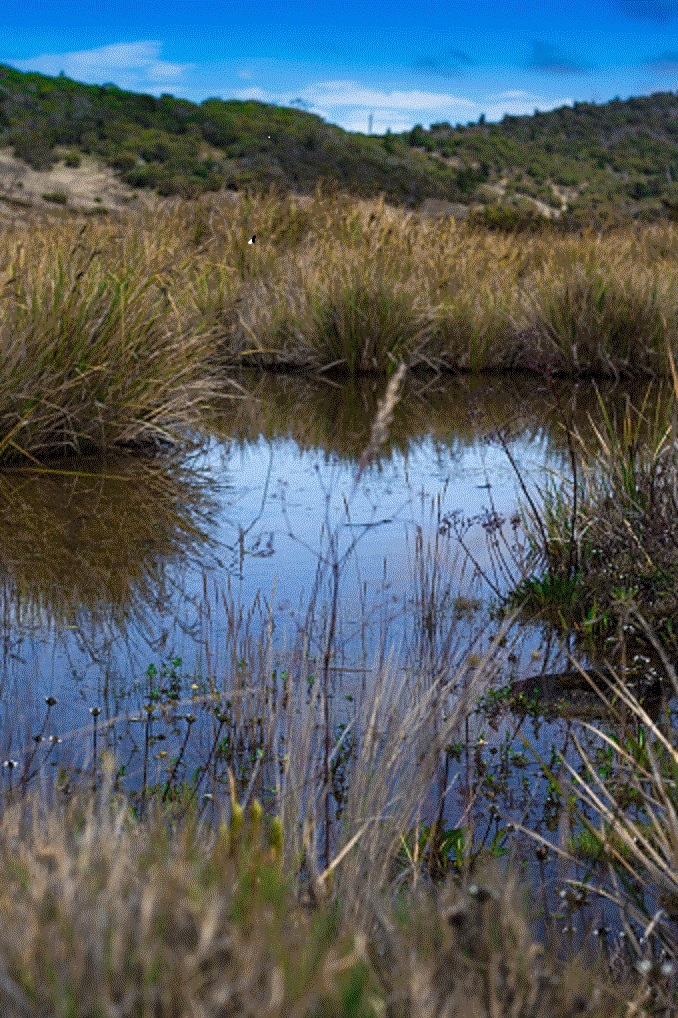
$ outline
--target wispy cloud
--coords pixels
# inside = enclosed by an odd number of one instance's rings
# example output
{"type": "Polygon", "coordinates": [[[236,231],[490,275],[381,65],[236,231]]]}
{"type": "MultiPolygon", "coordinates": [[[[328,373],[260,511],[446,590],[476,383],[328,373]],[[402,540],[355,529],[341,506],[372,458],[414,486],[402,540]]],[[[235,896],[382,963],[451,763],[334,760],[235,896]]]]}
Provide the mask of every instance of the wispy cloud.
{"type": "Polygon", "coordinates": [[[661,76],[671,77],[678,76],[678,51],[665,51],[653,59],[648,61],[646,66],[661,76]]]}
{"type": "Polygon", "coordinates": [[[436,74],[445,77],[451,77],[474,65],[475,61],[465,52],[456,48],[444,48],[439,53],[421,55],[410,65],[413,70],[436,74]]]}
{"type": "Polygon", "coordinates": [[[678,16],[678,0],[617,0],[621,11],[629,16],[640,20],[663,24],[672,20],[678,16]]]}
{"type": "Polygon", "coordinates": [[[570,97],[554,98],[549,99],[524,90],[507,90],[488,96],[482,107],[488,121],[500,121],[504,115],[513,115],[518,116],[532,113],[536,110],[546,111],[568,105],[573,105],[574,100],[570,97]]]}
{"type": "Polygon", "coordinates": [[[118,43],[92,49],[58,54],[45,54],[26,60],[15,60],[11,63],[21,71],[35,71],[48,75],[56,75],[61,71],[71,78],[90,83],[102,83],[113,78],[120,87],[132,90],[143,90],[167,82],[177,83],[193,65],[186,63],[177,63],[160,60],[159,55],[163,44],[157,41],[141,41],[130,43],[118,43]]]}
{"type": "Polygon", "coordinates": [[[432,120],[455,118],[468,120],[478,115],[481,109],[476,102],[462,96],[415,89],[408,90],[396,89],[390,91],[366,86],[347,79],[313,83],[292,96],[265,92],[261,89],[246,89],[236,93],[237,98],[255,98],[280,105],[294,105],[317,114],[330,122],[337,123],[348,130],[365,131],[371,115],[374,133],[382,133],[389,129],[394,132],[408,130],[416,122],[428,123],[432,120]]]}
{"type": "Polygon", "coordinates": [[[533,50],[533,55],[527,66],[532,69],[555,74],[568,75],[585,73],[590,68],[566,57],[558,47],[552,44],[537,40],[532,42],[533,50]]]}
{"type": "Polygon", "coordinates": [[[404,90],[395,89],[390,91],[364,86],[354,82],[338,80],[318,83],[305,89],[301,94],[317,105],[323,104],[338,107],[368,106],[393,111],[420,111],[425,109],[458,108],[466,108],[476,105],[469,99],[448,93],[441,93],[416,89],[404,90]]]}
{"type": "Polygon", "coordinates": [[[523,90],[510,90],[491,94],[480,100],[450,93],[415,89],[391,91],[362,85],[356,82],[339,80],[314,83],[293,96],[267,92],[260,88],[242,89],[234,95],[238,99],[253,99],[285,106],[293,105],[317,114],[329,122],[339,124],[346,130],[365,132],[371,116],[373,133],[382,134],[388,129],[395,133],[409,130],[416,122],[426,125],[436,121],[448,120],[452,123],[474,122],[483,112],[488,120],[500,120],[503,115],[532,113],[535,108],[548,109],[574,102],[568,97],[554,100],[523,90]]]}
{"type": "MultiPolygon", "coordinates": [[[[270,92],[265,90],[257,86],[245,89],[237,90],[232,94],[232,98],[245,101],[249,100],[253,100],[265,103],[279,104],[279,99],[270,92]]],[[[226,97],[231,99],[231,96],[226,97]]]]}
{"type": "Polygon", "coordinates": [[[425,123],[440,119],[463,118],[467,120],[475,115],[477,104],[469,99],[444,92],[431,92],[418,89],[375,89],[355,81],[338,80],[334,81],[320,81],[302,90],[299,97],[311,109],[326,119],[340,124],[348,130],[364,130],[371,116],[374,133],[382,133],[388,129],[395,131],[408,130],[415,123],[425,123]]]}

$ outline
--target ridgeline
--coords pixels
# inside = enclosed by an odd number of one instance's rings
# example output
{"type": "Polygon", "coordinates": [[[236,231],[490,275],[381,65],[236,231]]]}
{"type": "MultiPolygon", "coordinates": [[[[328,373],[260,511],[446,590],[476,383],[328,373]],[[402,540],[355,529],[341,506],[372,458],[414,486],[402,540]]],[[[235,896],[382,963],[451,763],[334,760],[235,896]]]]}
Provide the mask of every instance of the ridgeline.
{"type": "Polygon", "coordinates": [[[373,136],[347,132],[306,111],[251,101],[209,99],[199,104],[167,95],[157,97],[125,91],[113,85],[86,85],[68,78],[21,72],[0,64],[0,149],[11,147],[15,156],[37,171],[47,171],[61,160],[75,168],[85,154],[113,169],[122,184],[190,197],[219,189],[312,192],[319,182],[361,198],[383,194],[390,203],[416,208],[432,198],[456,204],[456,215],[468,212],[491,228],[538,228],[548,220],[573,229],[585,224],[614,225],[637,220],[678,219],[678,94],[662,93],[599,105],[585,103],[527,116],[507,116],[499,123],[433,124],[428,131],[417,125],[408,133],[373,136]]]}

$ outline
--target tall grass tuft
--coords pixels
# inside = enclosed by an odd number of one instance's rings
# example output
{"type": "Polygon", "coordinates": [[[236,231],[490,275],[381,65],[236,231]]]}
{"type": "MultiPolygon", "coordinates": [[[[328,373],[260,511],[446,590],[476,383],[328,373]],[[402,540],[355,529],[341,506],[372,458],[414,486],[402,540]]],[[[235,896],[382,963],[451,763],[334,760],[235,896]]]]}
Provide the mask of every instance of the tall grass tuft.
{"type": "Polygon", "coordinates": [[[28,239],[9,255],[0,302],[0,348],[4,368],[0,382],[0,461],[35,461],[66,454],[104,453],[121,447],[156,448],[188,441],[188,429],[195,424],[214,389],[206,369],[211,343],[210,331],[195,329],[193,322],[179,311],[169,291],[170,277],[150,270],[145,261],[132,259],[112,265],[82,229],[75,243],[44,244],[45,238],[28,239]]]}
{"type": "Polygon", "coordinates": [[[634,408],[628,400],[620,418],[610,414],[599,394],[600,425],[596,425],[590,416],[590,438],[586,440],[577,429],[569,429],[573,469],[571,476],[554,479],[537,488],[536,498],[523,487],[527,502],[522,511],[530,552],[521,566],[522,576],[509,600],[520,601],[529,613],[547,611],[565,627],[573,626],[581,639],[599,652],[605,639],[605,653],[622,651],[621,625],[629,636],[629,647],[638,652],[648,640],[642,630],[627,618],[630,601],[642,610],[666,650],[675,655],[676,639],[672,621],[678,604],[675,595],[678,572],[678,535],[676,531],[676,486],[678,475],[678,448],[673,440],[675,395],[658,399],[653,414],[648,412],[652,386],[648,386],[640,406],[634,408]]]}
{"type": "Polygon", "coordinates": [[[560,278],[555,274],[555,265],[533,280],[524,293],[526,326],[533,331],[538,340],[534,355],[552,370],[570,374],[607,375],[617,378],[631,374],[662,374],[666,372],[665,346],[667,342],[675,346],[677,335],[676,311],[672,291],[651,268],[623,267],[615,259],[594,257],[594,252],[588,252],[588,261],[579,261],[565,270],[560,278]]]}

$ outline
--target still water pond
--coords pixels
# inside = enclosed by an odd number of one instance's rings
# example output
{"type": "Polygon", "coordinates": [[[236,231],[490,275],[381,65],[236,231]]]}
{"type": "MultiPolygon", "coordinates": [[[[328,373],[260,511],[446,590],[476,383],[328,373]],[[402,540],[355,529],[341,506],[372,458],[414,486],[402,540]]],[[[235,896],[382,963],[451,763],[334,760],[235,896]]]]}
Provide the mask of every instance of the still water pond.
{"type": "MultiPolygon", "coordinates": [[[[340,557],[355,543],[341,571],[341,613],[347,639],[344,663],[385,641],[399,644],[406,638],[412,603],[417,532],[426,546],[433,544],[441,519],[457,513],[467,519],[495,511],[509,520],[517,505],[517,480],[502,448],[487,438],[496,426],[512,427],[511,451],[529,479],[543,478],[544,468],[567,469],[564,441],[548,398],[527,381],[452,382],[408,389],[396,411],[390,437],[353,491],[361,453],[367,444],[382,385],[370,382],[349,387],[282,376],[245,381],[248,394],[205,423],[204,444],[179,471],[117,461],[58,465],[48,472],[4,471],[1,480],[2,650],[0,753],[17,757],[43,712],[45,695],[59,700],[49,722],[64,731],[86,724],[90,705],[112,712],[145,686],[147,669],[180,658],[182,674],[204,677],[207,664],[218,679],[226,595],[247,610],[258,595],[273,612],[277,641],[291,640],[302,624],[321,556],[329,554],[328,534],[335,533],[340,557]],[[349,638],[366,611],[390,602],[392,610],[373,616],[374,624],[349,638]]],[[[450,579],[458,573],[459,593],[465,594],[471,572],[452,536],[445,547],[450,579]]],[[[486,531],[480,523],[469,530],[465,542],[480,565],[488,568],[486,531]]],[[[473,594],[486,603],[491,591],[476,581],[473,594]]],[[[576,394],[582,407],[590,406],[591,392],[576,394]]]]}
{"type": "MultiPolygon", "coordinates": [[[[354,701],[373,661],[394,646],[396,667],[422,658],[422,630],[428,633],[427,654],[450,667],[462,667],[470,652],[481,654],[496,630],[489,608],[517,576],[525,539],[518,522],[519,480],[494,432],[503,428],[511,454],[528,486],[544,483],[549,471],[568,475],[567,441],[559,419],[564,405],[585,435],[598,411],[594,388],[584,384],[547,392],[531,378],[410,381],[396,410],[388,439],[356,484],[360,455],[368,444],[383,381],[347,385],[287,376],[241,377],[242,397],[228,402],[205,423],[200,446],[179,469],[120,462],[61,465],[52,472],[6,471],[0,477],[2,664],[0,691],[0,755],[19,764],[3,772],[5,783],[29,767],[50,774],[50,767],[88,768],[92,759],[93,710],[101,742],[114,749],[132,789],[142,781],[143,706],[165,686],[198,705],[204,691],[227,688],[235,670],[248,667],[253,682],[284,666],[286,650],[306,633],[312,658],[322,656],[334,575],[339,577],[336,653],[332,659],[337,716],[354,701]],[[266,654],[252,656],[252,648],[266,644],[266,654]],[[502,539],[504,568],[495,554],[502,539]]],[[[445,801],[449,823],[471,822],[491,842],[510,816],[529,827],[554,832],[558,823],[536,759],[567,747],[578,716],[552,721],[489,710],[475,712],[461,734],[456,760],[459,779],[445,801]],[[470,777],[496,764],[497,779],[482,801],[470,795],[470,777]]],[[[513,628],[498,683],[566,667],[566,650],[536,627],[513,628]]],[[[184,737],[177,725],[153,744],[153,765],[160,779],[184,737]]],[[[209,733],[195,739],[191,766],[198,765],[209,733]]],[[[626,397],[618,390],[605,395],[608,410],[626,397]]],[[[447,766],[442,782],[455,777],[447,766]]]]}

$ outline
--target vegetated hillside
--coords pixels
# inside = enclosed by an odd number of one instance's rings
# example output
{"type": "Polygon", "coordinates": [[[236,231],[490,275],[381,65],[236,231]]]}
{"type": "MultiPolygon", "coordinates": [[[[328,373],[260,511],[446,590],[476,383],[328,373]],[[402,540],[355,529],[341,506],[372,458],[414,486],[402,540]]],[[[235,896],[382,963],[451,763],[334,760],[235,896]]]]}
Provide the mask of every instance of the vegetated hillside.
{"type": "Polygon", "coordinates": [[[0,64],[0,146],[13,146],[14,154],[36,169],[48,169],[59,159],[76,166],[79,153],[90,153],[115,169],[129,186],[155,188],[159,193],[192,196],[222,187],[264,189],[271,185],[308,193],[322,180],[364,198],[383,192],[389,201],[416,207],[427,197],[486,206],[480,216],[491,226],[529,225],[547,214],[572,223],[641,217],[678,216],[678,96],[670,93],[598,105],[584,103],[533,116],[507,117],[499,124],[433,125],[429,131],[419,126],[401,135],[369,136],[347,132],[308,112],[256,102],[212,99],[197,104],[165,94],[160,98],[124,91],[112,85],[90,86],[66,78],[21,72],[0,64]]]}
{"type": "Polygon", "coordinates": [[[499,124],[480,123],[454,127],[448,123],[433,124],[428,131],[417,125],[407,136],[408,140],[431,155],[486,167],[492,180],[503,179],[504,199],[521,192],[552,204],[559,195],[571,206],[599,207],[607,203],[627,208],[631,212],[650,212],[653,208],[678,212],[678,93],[659,93],[622,101],[617,99],[605,104],[581,103],[527,116],[505,116],[499,124]]]}
{"type": "Polygon", "coordinates": [[[56,147],[70,147],[72,159],[78,151],[95,154],[119,171],[124,181],[134,186],[155,188],[162,194],[194,194],[223,187],[267,187],[273,184],[311,192],[321,177],[366,198],[382,191],[392,200],[413,204],[425,197],[448,198],[457,194],[458,171],[419,153],[396,139],[385,145],[379,139],[346,132],[307,112],[256,102],[208,100],[199,105],[167,95],[160,98],[124,91],[112,85],[87,86],[62,76],[56,77],[22,73],[0,64],[0,144],[13,146],[15,154],[36,168],[48,169],[57,157],[56,147]]]}

